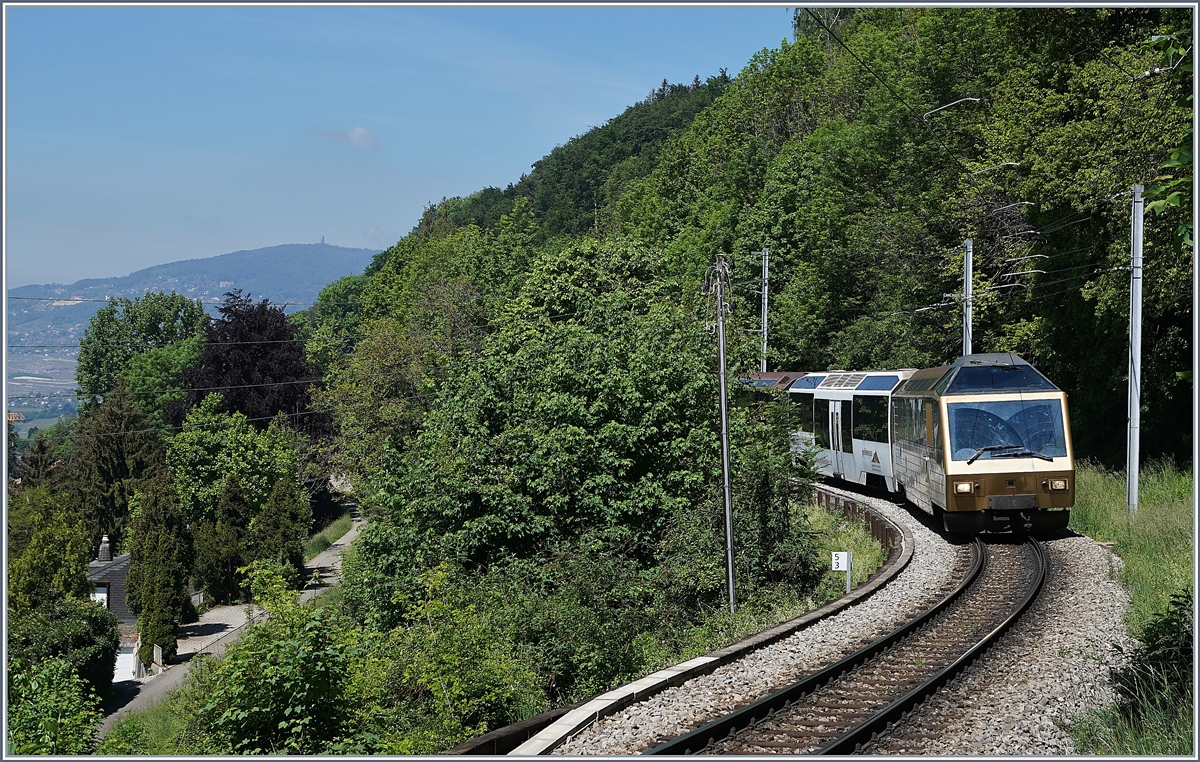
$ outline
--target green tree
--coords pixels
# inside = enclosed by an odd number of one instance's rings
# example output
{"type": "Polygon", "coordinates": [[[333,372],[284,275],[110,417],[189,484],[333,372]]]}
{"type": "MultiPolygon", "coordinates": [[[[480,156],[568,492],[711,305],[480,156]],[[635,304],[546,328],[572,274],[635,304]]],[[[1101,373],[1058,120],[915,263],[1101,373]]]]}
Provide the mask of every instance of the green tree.
{"type": "Polygon", "coordinates": [[[145,665],[151,663],[155,644],[161,646],[164,659],[172,659],[176,653],[178,628],[189,602],[187,587],[188,574],[193,564],[193,543],[187,518],[179,505],[169,478],[164,474],[150,482],[136,496],[136,515],[132,524],[130,550],[131,556],[126,586],[127,603],[138,618],[139,633],[142,644],[139,657],[145,665]]]}
{"type": "Polygon", "coordinates": [[[8,699],[8,752],[15,754],[77,755],[89,753],[94,746],[96,732],[103,717],[99,699],[65,658],[52,658],[34,666],[18,661],[9,664],[8,699]]]}
{"type": "MultiPolygon", "coordinates": [[[[580,553],[595,562],[651,574],[694,547],[665,543],[671,529],[698,514],[697,523],[719,527],[719,455],[716,412],[715,346],[690,308],[672,302],[678,287],[662,275],[653,252],[612,242],[587,241],[541,257],[477,359],[457,365],[421,432],[403,453],[392,450],[363,504],[374,523],[361,534],[361,547],[344,565],[344,600],[357,617],[386,629],[397,625],[419,589],[420,572],[450,558],[470,571],[517,559],[539,559],[550,553],[580,553]]],[[[745,527],[756,535],[757,558],[746,558],[747,584],[753,589],[782,578],[778,559],[785,541],[800,549],[799,528],[766,515],[745,527]]],[[[779,471],[758,488],[759,508],[767,514],[788,513],[787,476],[804,476],[792,467],[785,436],[775,436],[773,445],[785,454],[763,468],[779,471]]],[[[747,419],[740,427],[744,442],[755,443],[766,423],[747,419]]],[[[703,603],[719,599],[719,587],[703,603]]],[[[682,616],[698,615],[698,603],[682,616]]]]}
{"type": "Polygon", "coordinates": [[[220,394],[211,393],[189,413],[180,432],[168,442],[166,461],[174,480],[177,500],[192,524],[213,523],[226,480],[231,476],[237,476],[239,492],[253,516],[265,505],[276,482],[283,478],[297,479],[298,457],[293,436],[281,422],[275,420],[261,432],[256,431],[241,413],[224,414],[220,394]]]}
{"type": "Polygon", "coordinates": [[[251,521],[250,509],[243,500],[237,475],[230,475],[224,485],[213,520],[200,523],[194,528],[195,554],[194,574],[209,598],[218,603],[229,602],[239,597],[242,584],[242,576],[238,570],[247,564],[246,553],[247,530],[251,521]]]}
{"type": "MultiPolygon", "coordinates": [[[[1146,191],[1147,211],[1159,214],[1173,214],[1181,217],[1174,234],[1176,248],[1194,247],[1193,232],[1194,223],[1190,213],[1193,208],[1194,165],[1192,149],[1193,131],[1189,129],[1180,136],[1178,144],[1170,150],[1167,159],[1159,168],[1168,171],[1154,178],[1154,183],[1146,191]]],[[[1151,45],[1161,55],[1160,66],[1154,71],[1166,74],[1177,88],[1177,96],[1173,106],[1177,109],[1190,114],[1193,109],[1193,60],[1191,54],[1192,42],[1190,34],[1186,31],[1168,35],[1159,35],[1152,38],[1151,45]]]]}
{"type": "Polygon", "coordinates": [[[283,477],[276,482],[270,496],[260,512],[251,521],[248,534],[249,557],[253,560],[273,561],[282,565],[289,570],[290,581],[295,583],[304,569],[304,546],[312,520],[311,508],[307,498],[294,478],[283,477]]]}
{"type": "Polygon", "coordinates": [[[8,603],[17,609],[28,608],[40,602],[65,597],[87,599],[92,589],[86,575],[90,558],[91,542],[83,521],[65,505],[61,497],[51,494],[44,486],[25,490],[11,498],[9,503],[8,586],[8,603]]]}
{"type": "Polygon", "coordinates": [[[116,380],[134,356],[154,349],[168,346],[200,334],[209,321],[200,300],[191,300],[173,291],[169,294],[151,292],[140,298],[115,297],[93,317],[81,338],[76,371],[76,381],[81,400],[89,403],[112,389],[116,380]]]}
{"type": "Polygon", "coordinates": [[[203,335],[193,335],[166,346],[157,347],[131,357],[116,377],[123,383],[125,393],[134,397],[142,408],[150,412],[155,425],[162,427],[167,424],[167,414],[173,405],[179,405],[184,399],[182,373],[198,361],[204,344],[203,335]]]}
{"type": "Polygon", "coordinates": [[[112,391],[103,401],[89,406],[80,416],[76,425],[74,443],[67,461],[69,472],[67,493],[87,521],[92,547],[98,547],[102,535],[107,534],[117,552],[124,552],[130,498],[164,463],[165,449],[155,423],[132,396],[125,394],[123,383],[119,378],[112,391]]]}

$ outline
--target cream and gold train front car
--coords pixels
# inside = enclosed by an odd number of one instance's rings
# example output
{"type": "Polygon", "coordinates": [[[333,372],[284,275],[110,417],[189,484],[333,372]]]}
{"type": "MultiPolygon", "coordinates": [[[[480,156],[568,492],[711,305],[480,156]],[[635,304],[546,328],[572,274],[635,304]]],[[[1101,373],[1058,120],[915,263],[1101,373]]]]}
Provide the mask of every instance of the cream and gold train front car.
{"type": "Polygon", "coordinates": [[[1010,353],[970,354],[949,365],[916,371],[892,393],[892,467],[896,485],[914,505],[942,519],[946,530],[960,532],[1055,529],[1066,527],[1074,500],[1075,479],[1066,395],[1023,359],[1010,353]]]}

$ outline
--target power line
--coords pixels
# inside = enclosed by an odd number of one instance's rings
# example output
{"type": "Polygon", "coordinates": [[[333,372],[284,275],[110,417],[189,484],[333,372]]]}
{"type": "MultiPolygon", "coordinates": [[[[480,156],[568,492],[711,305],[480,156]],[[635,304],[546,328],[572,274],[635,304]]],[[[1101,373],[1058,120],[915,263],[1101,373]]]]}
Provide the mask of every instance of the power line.
{"type": "MultiPolygon", "coordinates": [[[[844,49],[869,73],[887,89],[889,93],[915,117],[921,118],[920,112],[915,109],[878,74],[869,66],[810,8],[805,8],[806,12],[844,49]]],[[[947,154],[959,167],[976,187],[979,187],[967,168],[942,140],[930,126],[930,133],[947,154]]],[[[922,123],[927,124],[923,118],[922,123]]]]}

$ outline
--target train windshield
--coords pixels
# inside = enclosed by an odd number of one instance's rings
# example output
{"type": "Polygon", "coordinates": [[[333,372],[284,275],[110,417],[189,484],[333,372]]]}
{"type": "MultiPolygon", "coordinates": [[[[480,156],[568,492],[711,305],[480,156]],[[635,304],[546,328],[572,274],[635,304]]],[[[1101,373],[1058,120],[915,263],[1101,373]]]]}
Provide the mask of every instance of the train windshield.
{"type": "Polygon", "coordinates": [[[970,461],[986,458],[998,459],[1032,457],[1050,458],[1066,456],[1066,443],[1061,402],[1056,399],[960,402],[948,403],[950,441],[953,461],[970,461]]]}

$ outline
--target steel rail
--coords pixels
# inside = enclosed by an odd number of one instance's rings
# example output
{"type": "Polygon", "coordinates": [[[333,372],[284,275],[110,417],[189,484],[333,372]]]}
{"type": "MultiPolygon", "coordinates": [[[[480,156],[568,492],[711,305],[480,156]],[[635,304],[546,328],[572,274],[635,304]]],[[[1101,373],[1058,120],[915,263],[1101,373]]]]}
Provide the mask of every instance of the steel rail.
{"type": "Polygon", "coordinates": [[[842,755],[854,753],[864,744],[905,716],[908,712],[921,704],[926,698],[951,680],[991,647],[1025,612],[1037,597],[1044,583],[1047,565],[1044,548],[1035,538],[1029,537],[1027,541],[1036,555],[1038,566],[1035,579],[1026,596],[1005,619],[956,660],[921,685],[904,695],[872,717],[817,751],[816,754],[831,754],[842,755]]]}
{"type": "Polygon", "coordinates": [[[671,741],[666,742],[645,752],[650,755],[680,755],[698,752],[714,741],[720,740],[745,728],[783,708],[797,699],[809,694],[849,670],[857,667],[921,628],[958,599],[982,573],[987,563],[987,554],[982,540],[974,538],[974,563],[959,585],[942,600],[910,621],[863,648],[799,681],[671,741]]]}

